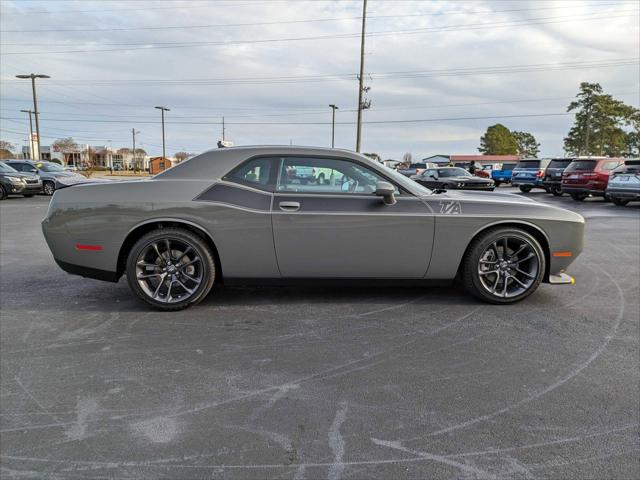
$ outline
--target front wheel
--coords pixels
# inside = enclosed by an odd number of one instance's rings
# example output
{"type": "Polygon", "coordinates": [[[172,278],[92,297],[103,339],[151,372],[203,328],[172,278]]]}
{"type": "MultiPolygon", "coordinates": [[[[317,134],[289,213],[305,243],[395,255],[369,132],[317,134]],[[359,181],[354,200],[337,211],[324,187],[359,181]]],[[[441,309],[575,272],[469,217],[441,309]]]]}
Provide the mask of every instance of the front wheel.
{"type": "Polygon", "coordinates": [[[540,243],[531,235],[525,231],[515,228],[498,227],[487,231],[479,235],[469,246],[463,262],[462,271],[462,281],[467,291],[478,298],[486,302],[496,304],[510,304],[524,299],[536,290],[543,278],[546,266],[546,259],[540,243]]]}
{"type": "Polygon", "coordinates": [[[132,291],[141,299],[159,310],[172,311],[180,310],[197,303],[204,299],[213,286],[216,274],[215,263],[212,252],[202,238],[186,230],[178,228],[161,228],[147,233],[135,243],[128,256],[126,268],[127,281],[132,291]]]}
{"type": "Polygon", "coordinates": [[[571,197],[574,201],[584,201],[588,196],[588,194],[582,193],[573,193],[572,192],[571,197]]]}
{"type": "Polygon", "coordinates": [[[526,193],[530,192],[532,188],[531,186],[527,185],[520,185],[519,188],[521,192],[526,193]]]}
{"type": "Polygon", "coordinates": [[[45,181],[43,184],[43,190],[44,194],[50,196],[54,194],[55,190],[55,185],[53,182],[49,181],[45,181]]]}
{"type": "Polygon", "coordinates": [[[617,206],[626,206],[629,202],[629,200],[614,197],[610,197],[611,201],[617,206]]]}

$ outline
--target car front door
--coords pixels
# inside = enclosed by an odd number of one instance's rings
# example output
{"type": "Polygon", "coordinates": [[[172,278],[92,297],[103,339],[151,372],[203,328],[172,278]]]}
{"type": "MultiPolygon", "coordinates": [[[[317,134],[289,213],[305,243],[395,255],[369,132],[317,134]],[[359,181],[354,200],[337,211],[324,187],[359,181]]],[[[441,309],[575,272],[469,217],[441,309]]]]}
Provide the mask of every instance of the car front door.
{"type": "Polygon", "coordinates": [[[430,259],[434,229],[434,216],[428,206],[418,198],[397,188],[396,204],[386,205],[382,198],[374,193],[378,182],[390,180],[362,163],[347,159],[298,157],[282,157],[272,208],[272,220],[276,255],[281,276],[288,278],[421,278],[425,275],[430,259]],[[315,172],[325,173],[322,181],[312,180],[304,183],[287,173],[300,167],[312,167],[315,172]],[[332,172],[327,182],[327,171],[332,172]]]}

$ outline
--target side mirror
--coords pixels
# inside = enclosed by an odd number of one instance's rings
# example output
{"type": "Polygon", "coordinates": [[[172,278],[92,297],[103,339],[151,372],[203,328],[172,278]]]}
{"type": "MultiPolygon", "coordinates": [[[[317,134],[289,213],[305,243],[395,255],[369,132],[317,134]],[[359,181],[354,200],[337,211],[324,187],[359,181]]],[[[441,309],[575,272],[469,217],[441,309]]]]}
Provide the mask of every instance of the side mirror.
{"type": "Polygon", "coordinates": [[[28,171],[31,173],[37,173],[38,171],[37,169],[33,168],[28,171]]]}
{"type": "Polygon", "coordinates": [[[376,186],[375,195],[383,197],[383,200],[386,205],[392,205],[396,203],[395,195],[395,188],[392,184],[383,181],[379,181],[376,186]]]}

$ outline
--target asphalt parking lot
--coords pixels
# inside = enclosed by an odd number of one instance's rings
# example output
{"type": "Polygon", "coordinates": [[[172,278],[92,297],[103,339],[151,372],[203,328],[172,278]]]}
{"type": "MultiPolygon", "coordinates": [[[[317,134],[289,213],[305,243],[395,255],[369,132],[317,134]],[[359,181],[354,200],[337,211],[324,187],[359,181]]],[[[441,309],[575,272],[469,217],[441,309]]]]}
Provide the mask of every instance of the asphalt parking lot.
{"type": "Polygon", "coordinates": [[[528,196],[576,210],[587,218],[585,250],[570,270],[578,282],[573,286],[544,286],[522,303],[505,307],[481,304],[456,288],[218,288],[198,307],[176,313],[153,312],[133,297],[125,283],[111,284],[70,276],[56,267],[38,225],[46,211],[48,198],[12,198],[0,203],[1,411],[0,471],[3,478],[347,478],[506,478],[639,479],[640,366],[639,351],[640,204],[620,208],[597,199],[580,203],[534,191],[528,196]]]}

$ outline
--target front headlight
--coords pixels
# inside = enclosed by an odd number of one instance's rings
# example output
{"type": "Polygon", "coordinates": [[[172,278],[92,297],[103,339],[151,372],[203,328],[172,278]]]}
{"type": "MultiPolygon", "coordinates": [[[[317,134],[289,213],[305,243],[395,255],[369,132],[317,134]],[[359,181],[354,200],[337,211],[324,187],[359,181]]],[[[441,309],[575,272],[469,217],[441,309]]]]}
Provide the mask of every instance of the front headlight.
{"type": "Polygon", "coordinates": [[[24,179],[18,177],[8,176],[4,178],[13,183],[18,183],[16,184],[24,183],[24,179]]]}

